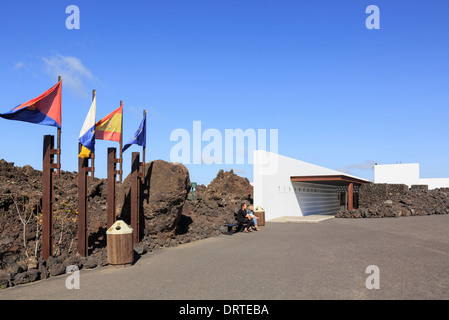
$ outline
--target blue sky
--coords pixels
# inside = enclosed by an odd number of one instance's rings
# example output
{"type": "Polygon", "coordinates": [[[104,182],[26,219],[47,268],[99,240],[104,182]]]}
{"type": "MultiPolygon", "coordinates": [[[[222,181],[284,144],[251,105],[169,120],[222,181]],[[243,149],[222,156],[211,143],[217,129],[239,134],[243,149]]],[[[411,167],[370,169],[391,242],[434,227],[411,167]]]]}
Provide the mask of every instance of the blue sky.
{"type": "MultiPolygon", "coordinates": [[[[130,139],[140,123],[143,110],[148,111],[147,160],[170,160],[170,151],[177,142],[170,141],[170,133],[179,128],[192,132],[193,121],[201,121],[203,131],[210,128],[219,130],[224,135],[225,129],[279,129],[279,154],[335,169],[344,169],[365,179],[373,179],[372,164],[420,162],[421,177],[449,177],[449,160],[447,120],[449,115],[449,19],[449,2],[445,0],[409,1],[359,0],[323,1],[210,0],[108,1],[20,1],[2,1],[0,8],[0,39],[2,43],[0,64],[1,112],[5,112],[45,91],[56,83],[58,73],[63,75],[63,111],[62,166],[64,170],[77,171],[77,138],[90,106],[92,89],[97,89],[97,120],[119,107],[120,100],[124,100],[124,144],[130,139]],[[373,4],[380,8],[380,30],[369,30],[365,27],[366,7],[373,4]],[[65,25],[67,6],[73,4],[80,8],[80,30],[68,30],[65,25]]],[[[56,133],[54,128],[0,119],[1,148],[0,157],[21,166],[29,164],[38,169],[42,169],[42,135],[56,133]]],[[[188,164],[192,182],[209,183],[220,169],[233,170],[252,180],[252,166],[247,164],[206,165],[188,164]]],[[[112,142],[97,141],[96,177],[106,177],[106,148],[118,145],[112,142]]],[[[129,171],[131,152],[141,150],[134,145],[124,155],[125,176],[129,171]]]]}

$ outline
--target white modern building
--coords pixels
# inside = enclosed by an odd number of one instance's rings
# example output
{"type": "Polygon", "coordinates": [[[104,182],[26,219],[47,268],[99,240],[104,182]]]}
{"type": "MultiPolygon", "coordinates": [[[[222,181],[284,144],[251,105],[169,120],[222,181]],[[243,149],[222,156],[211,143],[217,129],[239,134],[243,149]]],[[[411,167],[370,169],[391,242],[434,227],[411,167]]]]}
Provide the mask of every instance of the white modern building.
{"type": "Polygon", "coordinates": [[[370,181],[341,172],[280,155],[257,149],[254,153],[254,205],[262,207],[265,211],[265,219],[269,221],[283,216],[296,217],[319,214],[335,214],[340,208],[342,204],[351,210],[354,203],[354,188],[370,181]],[[346,191],[341,192],[342,188],[346,191]]]}
{"type": "Polygon", "coordinates": [[[420,178],[420,170],[419,163],[413,163],[409,164],[396,164],[374,165],[374,182],[377,183],[404,184],[408,185],[410,187],[413,185],[428,185],[428,189],[434,189],[438,188],[449,187],[449,178],[420,178]]]}

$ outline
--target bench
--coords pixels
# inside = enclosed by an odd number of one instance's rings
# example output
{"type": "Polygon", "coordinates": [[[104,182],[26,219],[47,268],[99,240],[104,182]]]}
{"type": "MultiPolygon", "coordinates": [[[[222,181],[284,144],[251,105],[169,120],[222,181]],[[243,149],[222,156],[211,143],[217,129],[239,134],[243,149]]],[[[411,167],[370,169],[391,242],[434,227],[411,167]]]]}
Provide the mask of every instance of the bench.
{"type": "Polygon", "coordinates": [[[228,228],[228,232],[225,234],[230,235],[231,235],[240,231],[243,230],[243,226],[247,224],[237,222],[236,223],[228,224],[223,225],[228,228]],[[236,227],[237,225],[235,232],[232,231],[234,227],[236,227]]]}

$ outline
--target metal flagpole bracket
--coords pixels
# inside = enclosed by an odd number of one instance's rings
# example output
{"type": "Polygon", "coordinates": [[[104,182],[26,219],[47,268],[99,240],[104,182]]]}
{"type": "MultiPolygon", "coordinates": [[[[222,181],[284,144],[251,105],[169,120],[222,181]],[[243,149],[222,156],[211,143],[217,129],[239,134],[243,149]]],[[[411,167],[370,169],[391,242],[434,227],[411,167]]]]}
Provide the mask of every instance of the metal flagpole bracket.
{"type": "Polygon", "coordinates": [[[140,169],[142,164],[140,161],[140,152],[132,152],[131,189],[131,203],[130,207],[131,211],[131,226],[134,231],[133,238],[134,245],[140,241],[140,218],[141,196],[141,189],[142,179],[140,173],[140,169]]]}
{"type": "Polygon", "coordinates": [[[55,166],[54,161],[54,136],[50,135],[45,135],[43,145],[43,160],[42,183],[42,254],[44,259],[46,260],[53,255],[53,200],[54,196],[53,191],[53,171],[55,166]]]}
{"type": "Polygon", "coordinates": [[[108,148],[107,174],[107,226],[108,230],[115,222],[116,214],[116,174],[117,176],[116,165],[117,161],[116,156],[117,152],[116,148],[108,148]]]}
{"type": "MultiPolygon", "coordinates": [[[[56,148],[57,154],[56,152],[57,158],[57,168],[56,166],[57,172],[57,177],[60,178],[61,168],[61,128],[58,128],[57,131],[57,150],[56,148]]],[[[60,76],[58,76],[58,82],[62,82],[62,77],[60,76]]],[[[61,125],[62,127],[62,122],[61,125]]]]}
{"type": "MultiPolygon", "coordinates": [[[[88,158],[78,158],[78,253],[82,256],[86,257],[88,254],[88,194],[87,196],[88,190],[87,176],[88,174],[88,158]]],[[[79,147],[79,151],[81,153],[82,145],[80,142],[79,147]]]]}

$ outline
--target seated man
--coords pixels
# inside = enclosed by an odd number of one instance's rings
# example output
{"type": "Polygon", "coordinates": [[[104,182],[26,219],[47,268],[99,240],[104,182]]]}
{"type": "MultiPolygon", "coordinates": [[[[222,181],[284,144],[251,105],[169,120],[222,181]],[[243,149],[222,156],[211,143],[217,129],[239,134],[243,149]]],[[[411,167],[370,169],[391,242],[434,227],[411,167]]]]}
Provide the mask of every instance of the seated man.
{"type": "Polygon", "coordinates": [[[252,227],[254,224],[253,220],[250,217],[247,213],[246,211],[247,205],[244,203],[241,204],[241,208],[238,212],[236,218],[240,225],[245,225],[244,230],[244,232],[253,232],[252,227]]]}
{"type": "Polygon", "coordinates": [[[258,227],[257,218],[254,214],[254,207],[252,204],[248,206],[246,210],[249,217],[249,218],[253,220],[254,224],[253,229],[257,230],[255,231],[260,231],[260,228],[258,227]]]}

